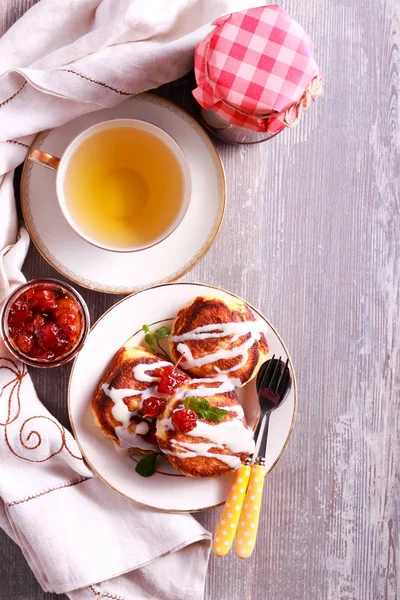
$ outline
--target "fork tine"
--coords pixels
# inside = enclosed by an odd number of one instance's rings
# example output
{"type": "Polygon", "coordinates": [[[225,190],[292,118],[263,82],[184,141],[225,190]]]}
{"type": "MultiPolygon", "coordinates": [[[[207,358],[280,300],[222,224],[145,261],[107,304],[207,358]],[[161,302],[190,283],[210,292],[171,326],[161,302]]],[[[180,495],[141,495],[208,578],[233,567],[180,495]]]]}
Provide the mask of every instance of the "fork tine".
{"type": "Polygon", "coordinates": [[[277,392],[278,390],[281,396],[284,393],[285,389],[290,378],[289,363],[289,359],[287,359],[283,370],[280,378],[277,385],[277,392]]]}
{"type": "Polygon", "coordinates": [[[276,363],[273,374],[272,374],[269,386],[268,386],[275,395],[277,389],[277,385],[279,381],[281,373],[281,363],[282,365],[281,357],[278,358],[276,363]]]}
{"type": "Polygon", "coordinates": [[[286,377],[286,373],[288,366],[288,358],[282,370],[281,369],[280,375],[277,381],[275,386],[274,393],[276,393],[279,388],[281,384],[284,380],[285,375],[286,377]]]}
{"type": "Polygon", "coordinates": [[[259,389],[261,389],[265,387],[269,387],[270,375],[270,374],[274,367],[274,365],[275,353],[272,358],[270,360],[268,364],[263,373],[260,383],[259,389]]]}

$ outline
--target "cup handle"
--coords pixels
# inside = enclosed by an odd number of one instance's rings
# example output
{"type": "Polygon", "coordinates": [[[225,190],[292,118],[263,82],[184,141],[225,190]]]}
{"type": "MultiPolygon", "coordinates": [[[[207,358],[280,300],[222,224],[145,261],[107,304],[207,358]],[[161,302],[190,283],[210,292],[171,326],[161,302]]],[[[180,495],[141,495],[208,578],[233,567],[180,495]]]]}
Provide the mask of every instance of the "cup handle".
{"type": "Polygon", "coordinates": [[[57,170],[61,159],[57,157],[45,152],[35,149],[34,149],[28,154],[28,159],[36,163],[46,167],[52,170],[57,170]]]}

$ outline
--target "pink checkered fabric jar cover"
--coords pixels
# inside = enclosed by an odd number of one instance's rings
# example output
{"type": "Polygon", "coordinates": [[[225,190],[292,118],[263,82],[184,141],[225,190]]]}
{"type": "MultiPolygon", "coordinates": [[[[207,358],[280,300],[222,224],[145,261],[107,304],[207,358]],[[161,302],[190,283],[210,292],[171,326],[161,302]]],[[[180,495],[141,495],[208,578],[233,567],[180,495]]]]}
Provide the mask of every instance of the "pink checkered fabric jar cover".
{"type": "Polygon", "coordinates": [[[311,40],[302,27],[284,10],[276,5],[269,5],[229,14],[214,21],[215,29],[196,47],[194,63],[196,79],[198,86],[192,93],[203,109],[211,110],[223,120],[239,127],[256,131],[274,133],[297,122],[301,112],[322,92],[322,79],[320,71],[313,57],[313,48],[311,40]]]}

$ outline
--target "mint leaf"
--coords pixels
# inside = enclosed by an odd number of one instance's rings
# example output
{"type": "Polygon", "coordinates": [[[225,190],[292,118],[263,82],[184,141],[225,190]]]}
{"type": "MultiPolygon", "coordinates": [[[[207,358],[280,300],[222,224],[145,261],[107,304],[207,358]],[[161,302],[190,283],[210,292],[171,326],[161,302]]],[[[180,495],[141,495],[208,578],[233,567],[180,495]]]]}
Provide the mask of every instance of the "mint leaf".
{"type": "Polygon", "coordinates": [[[143,325],[141,330],[145,333],[144,338],[151,351],[156,353],[158,352],[155,347],[155,343],[161,352],[169,359],[167,354],[160,345],[158,341],[167,338],[170,334],[170,329],[164,326],[157,329],[153,332],[150,329],[148,325],[143,325]]]}
{"type": "Polygon", "coordinates": [[[136,465],[135,470],[140,476],[147,477],[152,476],[155,472],[157,458],[159,455],[159,453],[154,453],[149,455],[145,455],[136,465]]]}
{"type": "Polygon", "coordinates": [[[206,418],[207,411],[209,404],[207,400],[207,406],[206,407],[203,400],[197,399],[194,397],[186,397],[184,400],[184,404],[186,408],[192,410],[200,418],[206,418]]]}
{"type": "Polygon", "coordinates": [[[154,347],[155,339],[154,335],[151,331],[148,325],[144,324],[142,327],[142,331],[145,333],[144,338],[149,347],[152,351],[154,351],[154,347]]]}
{"type": "Polygon", "coordinates": [[[160,340],[170,336],[170,329],[164,326],[165,327],[161,327],[156,330],[155,329],[154,335],[156,340],[160,340]]]}
{"type": "Polygon", "coordinates": [[[194,397],[186,397],[184,400],[184,404],[186,408],[192,410],[196,414],[198,418],[203,419],[209,420],[213,422],[217,422],[221,421],[228,412],[227,410],[216,407],[212,407],[206,399],[198,399],[194,397]]]}
{"type": "Polygon", "coordinates": [[[201,416],[200,418],[208,418],[208,412],[211,408],[209,402],[205,399],[199,399],[198,401],[197,399],[198,405],[198,412],[199,412],[201,416]]]}
{"type": "Polygon", "coordinates": [[[154,351],[154,337],[152,333],[146,333],[144,337],[145,340],[151,350],[154,351]]]}
{"type": "Polygon", "coordinates": [[[226,414],[229,414],[227,410],[216,407],[211,407],[209,411],[208,412],[207,419],[213,422],[217,422],[221,421],[226,414]]]}

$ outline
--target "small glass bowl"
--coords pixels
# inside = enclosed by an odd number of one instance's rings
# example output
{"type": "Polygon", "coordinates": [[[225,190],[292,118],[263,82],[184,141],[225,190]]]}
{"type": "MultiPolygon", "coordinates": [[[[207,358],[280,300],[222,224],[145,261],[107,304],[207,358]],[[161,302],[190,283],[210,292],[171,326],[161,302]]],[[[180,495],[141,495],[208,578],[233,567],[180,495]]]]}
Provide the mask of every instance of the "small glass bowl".
{"type": "Polygon", "coordinates": [[[51,278],[32,279],[31,280],[15,289],[4,305],[0,315],[0,333],[8,350],[14,357],[30,366],[41,368],[48,368],[63,365],[70,361],[79,352],[83,346],[90,328],[90,317],[87,305],[81,295],[71,286],[61,281],[51,278]],[[72,297],[76,302],[79,307],[82,325],[80,333],[73,347],[69,351],[62,355],[54,357],[54,359],[45,359],[35,358],[23,353],[17,346],[10,334],[9,327],[9,315],[11,307],[18,298],[32,288],[45,284],[49,284],[61,289],[61,291],[72,297]]]}

